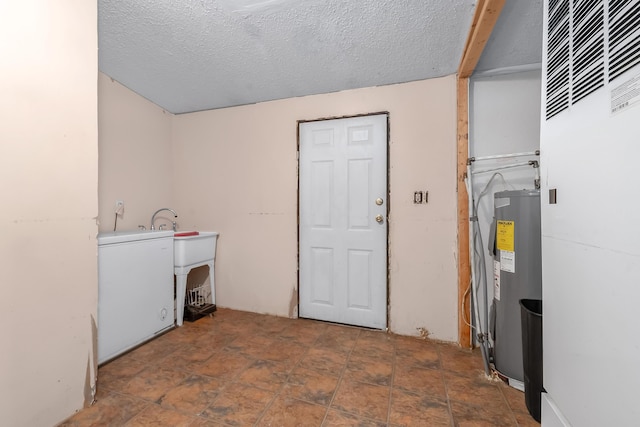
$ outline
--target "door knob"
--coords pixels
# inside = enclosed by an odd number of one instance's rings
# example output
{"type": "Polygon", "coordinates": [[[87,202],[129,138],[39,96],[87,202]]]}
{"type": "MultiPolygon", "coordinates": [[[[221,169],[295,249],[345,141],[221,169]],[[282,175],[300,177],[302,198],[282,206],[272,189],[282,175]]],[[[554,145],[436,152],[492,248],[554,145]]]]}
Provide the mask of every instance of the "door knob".
{"type": "Polygon", "coordinates": [[[382,223],[383,221],[383,216],[381,215],[377,215],[375,218],[378,223],[382,223]]]}
{"type": "Polygon", "coordinates": [[[383,199],[381,198],[377,198],[375,202],[377,206],[378,205],[379,206],[383,204],[383,199]]]}

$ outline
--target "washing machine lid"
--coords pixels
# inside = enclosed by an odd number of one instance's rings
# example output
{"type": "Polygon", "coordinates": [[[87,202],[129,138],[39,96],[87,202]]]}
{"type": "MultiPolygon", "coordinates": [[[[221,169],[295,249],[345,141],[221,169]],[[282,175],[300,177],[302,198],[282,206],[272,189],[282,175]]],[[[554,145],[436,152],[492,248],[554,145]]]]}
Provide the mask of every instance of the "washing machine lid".
{"type": "Polygon", "coordinates": [[[128,231],[105,232],[98,234],[98,246],[121,243],[154,239],[166,238],[171,237],[172,239],[175,231],[169,230],[130,230],[128,231]]]}

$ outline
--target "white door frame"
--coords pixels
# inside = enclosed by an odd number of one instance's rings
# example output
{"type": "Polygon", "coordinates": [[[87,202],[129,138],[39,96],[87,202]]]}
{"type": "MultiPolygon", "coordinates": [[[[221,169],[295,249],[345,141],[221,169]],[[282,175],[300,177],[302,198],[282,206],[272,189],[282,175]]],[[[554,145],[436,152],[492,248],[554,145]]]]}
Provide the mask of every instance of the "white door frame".
{"type": "Polygon", "coordinates": [[[353,115],[328,117],[318,119],[298,120],[297,125],[297,174],[298,180],[297,203],[297,242],[298,246],[297,257],[297,291],[298,301],[296,317],[300,317],[300,251],[300,125],[304,123],[313,122],[355,118],[379,115],[386,115],[387,119],[386,152],[386,157],[387,161],[386,168],[386,188],[385,199],[386,203],[385,216],[385,221],[387,221],[386,234],[386,278],[385,282],[387,299],[386,304],[386,309],[385,330],[389,330],[390,291],[389,286],[389,251],[390,245],[389,238],[390,228],[389,217],[391,208],[390,191],[390,112],[386,111],[368,113],[353,115]]]}

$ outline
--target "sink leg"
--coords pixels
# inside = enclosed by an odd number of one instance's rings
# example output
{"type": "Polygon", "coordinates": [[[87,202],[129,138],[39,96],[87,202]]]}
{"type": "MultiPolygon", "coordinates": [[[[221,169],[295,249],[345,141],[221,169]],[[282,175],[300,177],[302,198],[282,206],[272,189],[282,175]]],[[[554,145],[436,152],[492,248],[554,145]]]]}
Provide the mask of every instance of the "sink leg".
{"type": "Polygon", "coordinates": [[[211,302],[212,304],[216,304],[215,295],[215,281],[214,264],[215,263],[211,262],[207,264],[209,268],[210,292],[211,290],[211,302]]]}
{"type": "Polygon", "coordinates": [[[176,322],[177,326],[183,326],[184,306],[185,302],[186,288],[188,272],[185,274],[176,274],[176,322]]]}

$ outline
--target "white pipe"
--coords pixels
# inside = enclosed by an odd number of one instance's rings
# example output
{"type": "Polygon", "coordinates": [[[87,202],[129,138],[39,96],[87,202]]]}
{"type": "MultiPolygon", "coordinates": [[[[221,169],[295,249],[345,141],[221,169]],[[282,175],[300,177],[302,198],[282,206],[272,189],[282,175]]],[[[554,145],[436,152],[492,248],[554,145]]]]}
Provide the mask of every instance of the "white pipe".
{"type": "Polygon", "coordinates": [[[506,154],[478,157],[471,157],[470,160],[472,162],[487,160],[500,159],[520,157],[527,156],[535,156],[533,155],[539,156],[540,154],[539,150],[529,152],[525,152],[506,154]]]}
{"type": "MultiPolygon", "coordinates": [[[[469,227],[469,249],[471,273],[471,282],[470,286],[473,299],[474,312],[478,329],[482,338],[480,343],[486,376],[490,376],[488,344],[487,340],[482,329],[482,325],[479,308],[477,291],[476,286],[475,248],[474,231],[476,219],[471,217],[475,215],[475,211],[473,198],[471,166],[469,163],[467,166],[467,176],[465,180],[468,196],[470,222],[469,227]]],[[[485,293],[485,301],[486,299],[486,291],[485,293]]]]}
{"type": "Polygon", "coordinates": [[[480,170],[476,171],[473,171],[472,174],[478,174],[490,172],[507,169],[513,168],[515,167],[526,166],[530,165],[533,166],[530,162],[519,162],[521,163],[516,163],[493,168],[480,170]]]}
{"type": "MultiPolygon", "coordinates": [[[[472,217],[474,216],[474,208],[472,180],[472,176],[470,172],[471,167],[468,164],[467,169],[467,178],[465,181],[467,188],[469,208],[469,215],[470,219],[469,230],[469,246],[471,273],[471,291],[474,292],[476,283],[475,260],[475,248],[473,247],[474,241],[474,221],[472,217]]],[[[482,331],[482,325],[479,317],[479,313],[476,313],[476,319],[478,328],[482,331]]],[[[475,295],[476,300],[475,304],[477,307],[477,295],[475,295]]]]}

